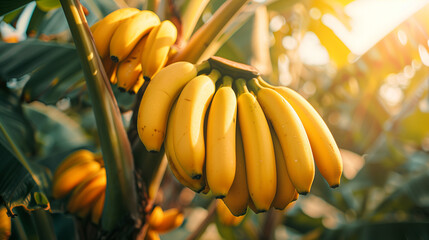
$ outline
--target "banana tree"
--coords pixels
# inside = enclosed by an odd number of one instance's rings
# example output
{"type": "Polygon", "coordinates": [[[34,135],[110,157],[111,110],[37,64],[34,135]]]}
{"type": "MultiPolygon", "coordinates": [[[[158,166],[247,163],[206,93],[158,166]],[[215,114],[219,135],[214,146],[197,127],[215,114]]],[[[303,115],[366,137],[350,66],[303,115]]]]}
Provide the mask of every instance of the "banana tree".
{"type": "Polygon", "coordinates": [[[346,9],[353,1],[336,0],[268,1],[264,2],[237,0],[165,1],[24,0],[0,2],[1,29],[0,56],[0,150],[1,154],[0,213],[10,216],[12,238],[70,239],[119,238],[153,238],[154,206],[181,209],[186,220],[173,231],[161,234],[162,239],[194,239],[208,237],[230,239],[275,239],[305,237],[319,239],[397,237],[427,237],[427,224],[428,134],[427,81],[428,75],[427,44],[429,29],[425,16],[428,6],[421,6],[364,53],[355,54],[325,22],[323,16],[333,16],[347,28],[351,29],[353,21],[346,9]],[[340,187],[332,191],[317,170],[310,194],[302,197],[284,211],[271,210],[266,213],[255,214],[251,211],[237,224],[227,225],[217,212],[212,196],[194,192],[178,183],[166,163],[164,147],[158,153],[148,152],[137,134],[137,113],[146,85],[135,95],[120,91],[109,79],[111,73],[99,55],[90,28],[114,10],[127,7],[151,10],[162,20],[170,20],[178,29],[174,55],[166,65],[182,60],[198,64],[214,55],[254,66],[265,80],[273,84],[290,86],[307,98],[326,121],[341,149],[344,169],[340,187]],[[89,220],[67,212],[67,199],[55,199],[52,195],[52,182],[56,169],[69,155],[79,149],[87,149],[102,155],[107,177],[106,196],[101,224],[94,224],[89,220]],[[322,63],[309,63],[300,54],[310,32],[318,38],[317,45],[328,53],[329,61],[322,63]],[[396,99],[385,92],[396,93],[396,99]],[[210,226],[216,226],[217,231],[210,231],[210,226]]]}

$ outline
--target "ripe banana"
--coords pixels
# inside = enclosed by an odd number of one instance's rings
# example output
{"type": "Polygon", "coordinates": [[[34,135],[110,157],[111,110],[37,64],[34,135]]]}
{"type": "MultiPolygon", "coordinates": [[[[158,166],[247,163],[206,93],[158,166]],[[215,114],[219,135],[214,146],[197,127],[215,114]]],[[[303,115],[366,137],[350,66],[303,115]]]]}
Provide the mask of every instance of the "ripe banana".
{"type": "Polygon", "coordinates": [[[136,82],[128,92],[131,94],[137,94],[141,88],[142,88],[144,84],[145,86],[145,81],[143,77],[142,73],[140,73],[136,82]]]}
{"type": "Polygon", "coordinates": [[[105,191],[106,187],[106,172],[104,168],[102,168],[89,179],[81,183],[74,189],[70,198],[67,205],[67,210],[72,213],[78,212],[88,206],[92,207],[92,206],[103,192],[105,191]]]}
{"type": "Polygon", "coordinates": [[[212,70],[210,74],[208,75],[203,74],[196,77],[186,84],[177,100],[174,123],[173,134],[173,139],[174,149],[177,149],[176,154],[177,159],[180,164],[187,173],[190,176],[194,179],[199,179],[202,177],[205,158],[204,122],[207,110],[215,91],[215,83],[221,75],[217,70],[212,70]]]}
{"type": "Polygon", "coordinates": [[[158,232],[154,231],[149,229],[144,239],[145,240],[160,240],[160,236],[159,236],[158,232]]]}
{"type": "Polygon", "coordinates": [[[241,216],[246,214],[249,198],[249,193],[247,181],[246,176],[245,155],[240,131],[239,127],[237,127],[236,138],[236,165],[235,176],[234,181],[226,197],[222,199],[232,214],[236,216],[241,216]]]}
{"type": "Polygon", "coordinates": [[[303,124],[309,139],[313,153],[315,162],[317,167],[330,186],[334,188],[339,186],[343,168],[343,164],[339,149],[332,134],[326,124],[318,113],[306,99],[292,89],[285,87],[274,87],[268,84],[261,79],[258,80],[262,85],[273,89],[289,102],[296,112],[301,120],[303,124]]]}
{"type": "Polygon", "coordinates": [[[113,34],[110,43],[110,55],[111,59],[115,62],[119,62],[126,58],[142,37],[148,33],[156,26],[160,24],[160,21],[158,17],[153,11],[143,10],[130,17],[120,24],[116,30],[113,34]]]}
{"type": "Polygon", "coordinates": [[[163,213],[162,221],[157,225],[150,225],[150,229],[159,233],[164,233],[172,230],[178,227],[183,223],[184,217],[182,213],[176,208],[172,208],[167,210],[163,213]]]}
{"type": "Polygon", "coordinates": [[[55,172],[54,174],[53,181],[55,182],[58,177],[64,173],[64,172],[74,165],[85,162],[89,162],[93,161],[95,157],[94,153],[86,149],[81,149],[76,151],[75,151],[67,156],[63,162],[57,167],[55,172]]]}
{"type": "Polygon", "coordinates": [[[104,206],[105,198],[105,192],[102,192],[102,193],[97,200],[94,205],[91,211],[91,221],[95,224],[99,224],[99,222],[101,218],[104,206]]]}
{"type": "Polygon", "coordinates": [[[7,211],[6,207],[1,207],[0,210],[0,239],[9,239],[9,238],[11,234],[11,229],[12,225],[11,218],[7,215],[7,211]]]}
{"type": "Polygon", "coordinates": [[[142,65],[142,71],[144,79],[151,79],[166,63],[168,59],[168,55],[171,47],[175,42],[177,37],[177,30],[175,26],[172,22],[168,20],[163,20],[161,24],[153,28],[149,34],[148,37],[147,43],[139,57],[142,65]]]}
{"type": "Polygon", "coordinates": [[[100,169],[100,164],[94,160],[89,162],[84,162],[74,165],[70,167],[66,170],[53,181],[52,193],[53,197],[57,199],[65,197],[68,193],[72,191],[72,189],[82,182],[82,180],[96,172],[100,169]]]}
{"type": "Polygon", "coordinates": [[[273,201],[272,206],[277,209],[282,210],[291,202],[292,202],[295,197],[297,192],[290,179],[287,171],[286,164],[280,143],[278,138],[273,128],[270,127],[274,148],[276,160],[277,178],[277,189],[276,194],[273,201]]]}
{"type": "Polygon", "coordinates": [[[290,179],[298,192],[299,193],[304,195],[309,192],[314,178],[315,170],[313,157],[309,140],[301,121],[291,105],[278,93],[272,89],[263,87],[259,85],[258,80],[254,78],[248,82],[249,86],[255,94],[266,116],[272,124],[276,133],[282,148],[286,162],[286,166],[290,179]]]}
{"type": "Polygon", "coordinates": [[[149,83],[140,103],[138,114],[137,125],[138,133],[141,140],[148,151],[159,151],[164,140],[168,115],[172,105],[182,89],[190,80],[197,76],[198,70],[196,66],[188,62],[176,62],[162,69],[149,83]]]}
{"type": "Polygon", "coordinates": [[[166,137],[165,144],[165,153],[166,153],[170,168],[173,174],[180,183],[185,186],[198,193],[202,191],[205,187],[205,183],[203,178],[197,179],[193,179],[189,176],[187,174],[181,165],[178,163],[173,143],[173,130],[174,126],[175,108],[176,104],[174,104],[171,110],[170,115],[168,120],[166,137]]]}
{"type": "Polygon", "coordinates": [[[140,56],[147,41],[147,36],[144,36],[137,44],[131,52],[123,61],[119,62],[117,69],[117,85],[119,89],[125,91],[129,91],[137,82],[142,70],[142,66],[140,62],[140,56]]]}
{"type": "Polygon", "coordinates": [[[136,8],[123,8],[112,12],[102,19],[96,23],[96,26],[94,26],[94,30],[92,30],[93,34],[94,41],[98,52],[101,58],[109,57],[109,52],[110,40],[115,31],[121,23],[130,17],[141,11],[136,8]]]}
{"type": "Polygon", "coordinates": [[[276,192],[276,167],[274,150],[271,136],[269,126],[260,105],[254,96],[247,90],[245,79],[236,79],[234,83],[237,92],[238,98],[237,102],[238,106],[238,116],[242,139],[244,148],[247,180],[250,196],[255,206],[258,211],[267,211],[270,207],[276,192]]]}
{"type": "Polygon", "coordinates": [[[222,225],[229,226],[238,226],[243,220],[245,216],[246,215],[238,216],[238,217],[234,215],[230,212],[228,208],[222,200],[218,199],[217,201],[216,199],[216,211],[219,221],[222,225]]]}
{"type": "Polygon", "coordinates": [[[231,87],[233,80],[231,77],[225,76],[223,79],[222,85],[216,92],[213,98],[209,112],[207,125],[206,172],[207,181],[213,195],[217,198],[222,198],[226,196],[234,180],[236,169],[236,113],[237,105],[235,93],[231,87]]]}
{"type": "Polygon", "coordinates": [[[163,220],[164,214],[164,212],[160,206],[155,206],[152,211],[149,217],[149,218],[148,222],[149,226],[157,226],[161,224],[163,220]]]}
{"type": "Polygon", "coordinates": [[[112,79],[116,79],[116,76],[111,76],[114,74],[116,75],[116,72],[117,64],[115,63],[107,56],[107,57],[102,58],[102,63],[106,73],[107,78],[111,80],[110,81],[111,83],[115,84],[117,83],[112,81],[115,81],[112,79]]]}

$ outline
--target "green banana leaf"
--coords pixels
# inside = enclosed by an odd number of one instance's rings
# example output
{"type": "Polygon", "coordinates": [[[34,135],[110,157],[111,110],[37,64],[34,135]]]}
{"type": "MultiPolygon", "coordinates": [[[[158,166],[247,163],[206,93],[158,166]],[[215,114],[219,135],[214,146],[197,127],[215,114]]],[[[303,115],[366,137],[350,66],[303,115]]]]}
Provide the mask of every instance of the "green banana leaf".
{"type": "Polygon", "coordinates": [[[42,166],[29,160],[35,153],[35,145],[34,132],[24,115],[15,95],[0,87],[0,154],[1,158],[0,165],[0,194],[3,204],[10,208],[21,205],[28,209],[47,208],[49,203],[45,195],[45,191],[48,185],[48,178],[42,166]]]}

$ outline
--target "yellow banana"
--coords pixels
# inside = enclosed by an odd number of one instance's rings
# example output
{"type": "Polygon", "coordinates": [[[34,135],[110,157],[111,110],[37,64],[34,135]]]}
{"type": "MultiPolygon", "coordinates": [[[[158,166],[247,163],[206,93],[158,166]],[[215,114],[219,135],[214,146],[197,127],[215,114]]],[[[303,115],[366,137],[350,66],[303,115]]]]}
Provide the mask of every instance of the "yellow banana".
{"type": "Polygon", "coordinates": [[[88,176],[96,172],[100,169],[100,164],[94,160],[90,162],[85,162],[77,164],[72,166],[66,170],[53,181],[52,194],[54,198],[62,198],[66,196],[70,192],[88,176]]]}
{"type": "Polygon", "coordinates": [[[219,221],[222,225],[229,226],[238,226],[243,220],[245,216],[246,215],[238,216],[238,217],[234,215],[230,212],[228,208],[222,200],[218,199],[216,201],[216,211],[219,221]]]}
{"type": "Polygon", "coordinates": [[[248,186],[246,178],[246,172],[245,159],[243,145],[240,132],[239,127],[237,127],[236,138],[236,165],[235,176],[234,181],[226,197],[222,199],[232,214],[236,216],[241,216],[246,214],[249,199],[249,195],[248,186]]]}
{"type": "Polygon", "coordinates": [[[110,41],[110,55],[111,59],[115,62],[120,62],[127,57],[132,50],[140,40],[143,36],[150,32],[154,27],[160,24],[160,21],[158,17],[154,12],[146,10],[142,10],[124,21],[118,26],[115,32],[114,32],[110,41]]]}
{"type": "Polygon", "coordinates": [[[160,236],[159,236],[158,232],[154,231],[150,229],[149,229],[144,239],[145,240],[160,240],[160,236]]]}
{"type": "Polygon", "coordinates": [[[109,57],[109,52],[110,40],[115,31],[121,23],[130,17],[140,12],[140,10],[136,8],[123,8],[114,11],[96,23],[96,25],[92,31],[93,36],[96,47],[99,54],[101,58],[109,57]]]}
{"type": "Polygon", "coordinates": [[[162,223],[164,215],[164,213],[163,209],[159,206],[155,206],[152,211],[149,217],[149,218],[148,222],[149,226],[158,226],[162,223]]]}
{"type": "Polygon", "coordinates": [[[220,73],[216,70],[212,70],[209,75],[199,75],[189,82],[183,89],[177,101],[175,112],[173,135],[173,139],[174,149],[177,149],[176,154],[177,160],[189,176],[195,179],[200,179],[203,174],[203,168],[205,161],[204,121],[205,121],[206,112],[215,91],[215,83],[220,76],[220,73]]]}
{"type": "Polygon", "coordinates": [[[108,56],[103,58],[102,59],[102,63],[105,70],[106,75],[109,80],[110,78],[110,82],[114,84],[116,84],[116,81],[115,83],[111,80],[116,78],[116,76],[114,77],[112,77],[113,74],[117,75],[116,74],[117,63],[114,63],[108,56]]]}
{"type": "Polygon", "coordinates": [[[242,139],[244,148],[247,180],[250,196],[257,210],[263,212],[269,209],[276,193],[276,170],[274,149],[268,123],[264,115],[264,113],[255,97],[247,89],[246,84],[244,79],[237,79],[234,83],[236,87],[238,98],[237,102],[238,106],[238,116],[242,139]]]}
{"type": "Polygon", "coordinates": [[[213,98],[208,115],[207,130],[206,165],[206,175],[208,184],[214,196],[218,198],[222,198],[226,196],[234,180],[236,169],[236,112],[237,106],[235,93],[231,87],[233,80],[231,77],[225,76],[223,79],[223,84],[216,92],[213,98]]]}
{"type": "Polygon", "coordinates": [[[102,193],[97,200],[94,205],[91,211],[91,221],[95,224],[99,224],[99,222],[101,218],[104,206],[105,198],[105,192],[102,192],[102,193]]]}
{"type": "Polygon", "coordinates": [[[166,63],[168,59],[168,55],[171,47],[175,42],[177,37],[177,30],[175,26],[172,22],[168,20],[164,20],[149,33],[147,43],[142,52],[140,56],[140,60],[142,65],[142,72],[145,79],[151,79],[166,63]]]}
{"type": "Polygon", "coordinates": [[[170,168],[173,174],[180,183],[185,186],[198,193],[202,191],[205,187],[205,183],[203,178],[197,179],[193,179],[189,176],[178,162],[176,156],[176,154],[173,143],[173,130],[174,126],[175,108],[176,104],[174,104],[171,110],[167,126],[167,133],[165,143],[165,153],[166,153],[170,168]]]}
{"type": "Polygon", "coordinates": [[[106,172],[104,168],[102,168],[87,181],[84,181],[80,184],[74,189],[70,198],[67,205],[67,210],[72,213],[74,213],[88,206],[92,206],[93,204],[106,189],[106,172]]]}
{"type": "Polygon", "coordinates": [[[137,44],[131,52],[123,61],[119,62],[117,69],[117,85],[119,89],[124,91],[128,91],[137,83],[140,73],[141,75],[142,67],[140,61],[140,56],[147,41],[147,36],[144,36],[137,44]]]}
{"type": "Polygon", "coordinates": [[[94,153],[86,149],[82,149],[75,151],[67,156],[63,162],[57,167],[55,173],[54,172],[53,182],[55,182],[58,177],[71,167],[77,164],[85,162],[89,162],[94,161],[95,156],[94,153]]]}
{"type": "Polygon", "coordinates": [[[272,206],[277,209],[282,210],[294,199],[297,192],[290,179],[287,171],[286,164],[280,143],[278,138],[273,128],[270,127],[274,148],[276,160],[277,180],[277,189],[276,194],[273,201],[272,206]]]}
{"type": "Polygon", "coordinates": [[[172,208],[164,211],[162,220],[160,224],[158,225],[150,225],[150,229],[159,233],[164,233],[172,230],[178,227],[183,223],[184,217],[182,213],[176,208],[172,208]]]}
{"type": "Polygon", "coordinates": [[[188,62],[176,62],[162,69],[149,83],[140,103],[138,114],[137,127],[139,136],[148,151],[159,151],[164,140],[168,115],[172,105],[182,89],[190,80],[197,76],[198,70],[196,66],[188,62]]]}
{"type": "Polygon", "coordinates": [[[142,73],[140,73],[136,82],[131,88],[128,92],[131,94],[137,94],[141,88],[142,88],[145,83],[145,81],[143,77],[142,73]]]}
{"type": "Polygon", "coordinates": [[[93,24],[90,28],[91,33],[93,33],[98,26],[99,26],[100,22],[101,21],[97,21],[97,22],[93,24]]]}
{"type": "Polygon", "coordinates": [[[5,207],[1,207],[0,210],[0,239],[9,239],[9,238],[11,234],[11,225],[12,227],[11,219],[12,218],[7,215],[7,210],[5,207]]]}
{"type": "Polygon", "coordinates": [[[320,115],[306,99],[292,89],[285,87],[274,87],[269,85],[260,78],[260,82],[263,86],[268,87],[273,89],[285,98],[295,110],[303,124],[309,139],[317,168],[330,186],[334,188],[339,186],[343,168],[343,164],[339,149],[332,134],[320,115]]]}
{"type": "Polygon", "coordinates": [[[255,94],[266,116],[272,124],[280,142],[286,163],[286,167],[290,178],[298,193],[306,195],[309,192],[314,178],[315,170],[313,157],[309,140],[301,121],[291,105],[277,92],[269,88],[261,87],[256,79],[251,79],[248,83],[252,90],[255,94]]]}

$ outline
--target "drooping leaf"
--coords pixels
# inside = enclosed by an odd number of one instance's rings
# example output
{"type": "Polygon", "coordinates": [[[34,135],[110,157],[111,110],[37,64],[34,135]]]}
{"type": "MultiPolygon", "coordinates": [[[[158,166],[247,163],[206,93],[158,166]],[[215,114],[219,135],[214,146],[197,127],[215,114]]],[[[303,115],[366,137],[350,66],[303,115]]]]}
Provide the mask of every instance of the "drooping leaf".
{"type": "Polygon", "coordinates": [[[35,153],[35,148],[34,133],[23,113],[17,100],[16,96],[0,88],[0,154],[1,158],[0,165],[0,193],[2,200],[8,207],[23,206],[27,209],[48,208],[49,204],[44,196],[44,191],[48,186],[48,179],[45,169],[40,165],[35,162],[30,160],[35,153]]]}

